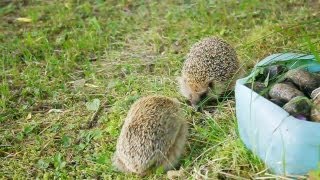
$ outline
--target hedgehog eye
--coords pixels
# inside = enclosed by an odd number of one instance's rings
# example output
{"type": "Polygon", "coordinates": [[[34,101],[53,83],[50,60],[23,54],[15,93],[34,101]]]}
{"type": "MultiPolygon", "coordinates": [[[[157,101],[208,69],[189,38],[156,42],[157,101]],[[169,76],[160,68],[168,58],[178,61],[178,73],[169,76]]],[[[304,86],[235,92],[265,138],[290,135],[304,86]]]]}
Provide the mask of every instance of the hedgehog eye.
{"type": "Polygon", "coordinates": [[[208,87],[211,88],[213,87],[213,82],[211,82],[213,81],[209,82],[208,87]]]}

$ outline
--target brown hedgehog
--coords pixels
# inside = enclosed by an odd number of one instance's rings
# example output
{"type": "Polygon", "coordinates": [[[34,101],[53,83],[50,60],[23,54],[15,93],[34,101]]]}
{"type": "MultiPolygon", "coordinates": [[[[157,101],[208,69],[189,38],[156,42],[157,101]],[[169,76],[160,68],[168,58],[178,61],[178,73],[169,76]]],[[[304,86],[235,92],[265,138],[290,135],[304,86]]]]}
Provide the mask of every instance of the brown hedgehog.
{"type": "MultiPolygon", "coordinates": [[[[217,37],[210,38],[206,38],[195,44],[191,49],[184,63],[182,71],[182,76],[178,78],[182,95],[189,99],[192,105],[194,106],[200,101],[202,97],[208,93],[209,89],[218,90],[222,89],[226,90],[230,89],[233,85],[233,80],[235,75],[239,69],[239,65],[236,53],[234,49],[227,43],[223,40],[217,37]]],[[[218,92],[218,94],[222,92],[218,92]]]]}
{"type": "Polygon", "coordinates": [[[180,109],[178,102],[163,96],[148,96],[142,98],[133,104],[126,118],[117,142],[116,150],[113,157],[112,161],[115,167],[122,172],[133,173],[143,176],[154,169],[159,167],[163,167],[165,171],[175,168],[182,153],[185,145],[187,133],[187,124],[180,109]]]}

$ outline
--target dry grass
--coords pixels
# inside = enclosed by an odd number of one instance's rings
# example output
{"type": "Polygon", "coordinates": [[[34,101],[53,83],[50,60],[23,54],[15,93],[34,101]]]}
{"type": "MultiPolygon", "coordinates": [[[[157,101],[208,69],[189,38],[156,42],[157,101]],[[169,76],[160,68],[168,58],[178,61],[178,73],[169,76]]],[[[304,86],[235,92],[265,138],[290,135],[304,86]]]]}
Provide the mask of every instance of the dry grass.
{"type": "MultiPolygon", "coordinates": [[[[181,160],[182,178],[197,179],[248,179],[269,177],[265,165],[244,147],[238,135],[234,106],[234,100],[231,95],[228,101],[219,103],[213,114],[195,112],[184,103],[184,99],[178,93],[175,78],[179,75],[184,58],[192,44],[205,36],[221,36],[235,46],[242,64],[248,72],[258,60],[272,53],[292,51],[310,53],[309,39],[319,53],[320,28],[319,1],[302,2],[298,1],[283,2],[273,1],[229,1],[225,2],[189,1],[145,1],[114,1],[92,0],[41,1],[26,0],[22,1],[7,1],[0,3],[0,83],[0,124],[0,178],[73,178],[138,179],[138,177],[117,172],[111,165],[110,158],[115,148],[116,139],[127,111],[132,103],[141,96],[152,94],[161,94],[181,99],[186,117],[190,124],[188,143],[185,154],[181,160]],[[97,122],[88,128],[96,111],[87,110],[86,103],[98,98],[102,104],[101,109],[96,118],[97,122]]],[[[161,179],[167,176],[159,171],[146,179],[161,179]]]]}

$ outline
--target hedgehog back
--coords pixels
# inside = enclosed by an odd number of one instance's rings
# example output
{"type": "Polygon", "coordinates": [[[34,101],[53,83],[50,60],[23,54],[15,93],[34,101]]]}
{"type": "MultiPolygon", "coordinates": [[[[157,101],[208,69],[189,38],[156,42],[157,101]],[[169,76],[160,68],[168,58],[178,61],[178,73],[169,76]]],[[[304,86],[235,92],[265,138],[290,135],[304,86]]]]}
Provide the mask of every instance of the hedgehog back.
{"type": "Polygon", "coordinates": [[[218,82],[224,82],[232,78],[238,69],[238,61],[236,53],[234,49],[226,42],[219,38],[206,38],[199,42],[194,45],[191,49],[184,64],[182,72],[185,77],[192,81],[197,82],[206,82],[213,79],[218,82]]]}
{"type": "Polygon", "coordinates": [[[126,119],[119,138],[122,143],[118,146],[119,150],[120,156],[123,157],[129,166],[136,171],[145,171],[154,165],[159,165],[167,155],[170,148],[174,142],[178,132],[183,122],[181,118],[179,106],[173,101],[168,98],[155,96],[157,97],[149,97],[143,98],[134,104],[130,110],[126,119]]]}

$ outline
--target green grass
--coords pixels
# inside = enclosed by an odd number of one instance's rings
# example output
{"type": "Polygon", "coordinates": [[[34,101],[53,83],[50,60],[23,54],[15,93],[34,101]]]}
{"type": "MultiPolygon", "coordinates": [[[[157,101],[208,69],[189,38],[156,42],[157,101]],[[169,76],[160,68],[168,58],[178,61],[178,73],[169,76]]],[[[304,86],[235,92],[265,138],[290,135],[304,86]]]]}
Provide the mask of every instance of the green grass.
{"type": "MultiPolygon", "coordinates": [[[[7,178],[81,178],[134,179],[140,177],[118,173],[111,165],[110,158],[115,149],[116,140],[124,118],[131,104],[141,96],[153,94],[160,94],[184,100],[178,92],[175,78],[179,75],[184,59],[191,45],[203,37],[212,36],[221,36],[235,47],[242,64],[248,72],[257,61],[270,54],[278,52],[320,52],[320,24],[319,3],[312,1],[305,3],[294,0],[290,2],[245,0],[240,2],[234,1],[221,2],[193,1],[139,1],[67,0],[63,1],[35,0],[14,1],[0,1],[0,124],[0,177],[7,178]],[[87,125],[95,112],[87,109],[85,104],[99,98],[103,108],[97,117],[98,123],[89,129],[87,125]],[[29,22],[16,18],[28,18],[29,22]]],[[[197,113],[187,106],[183,106],[190,128],[186,151],[180,161],[186,178],[229,178],[236,177],[251,178],[264,176],[265,165],[245,148],[238,136],[233,98],[220,104],[212,115],[197,113]]],[[[165,178],[167,174],[155,173],[145,179],[158,179],[165,178]]]]}

